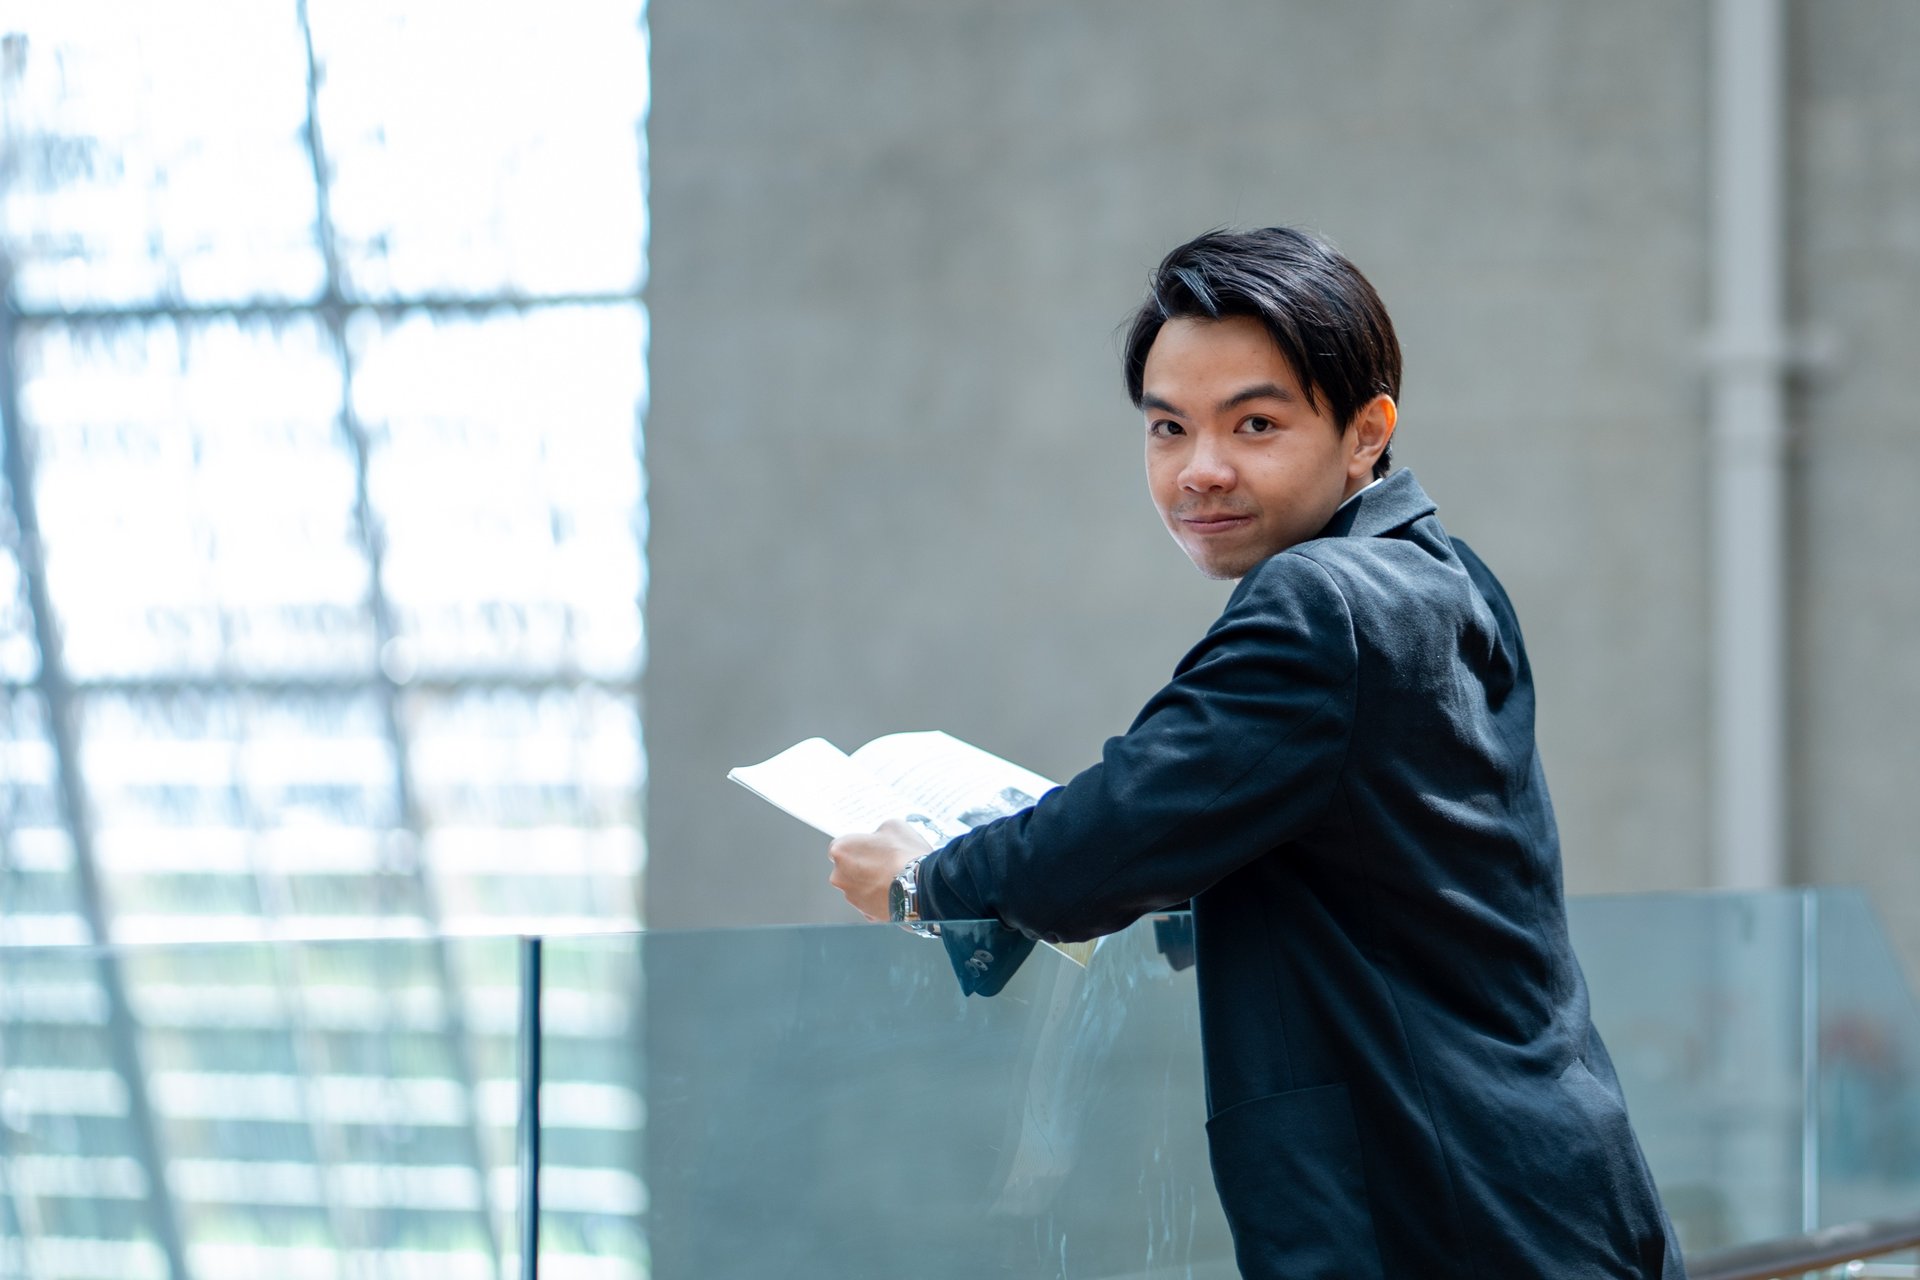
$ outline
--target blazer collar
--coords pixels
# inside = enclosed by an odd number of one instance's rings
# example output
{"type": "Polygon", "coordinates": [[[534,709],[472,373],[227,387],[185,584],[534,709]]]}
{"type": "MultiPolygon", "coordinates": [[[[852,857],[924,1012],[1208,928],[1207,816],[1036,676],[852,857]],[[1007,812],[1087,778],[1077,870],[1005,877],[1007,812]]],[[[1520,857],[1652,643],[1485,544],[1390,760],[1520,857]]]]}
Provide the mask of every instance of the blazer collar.
{"type": "Polygon", "coordinates": [[[1410,470],[1401,469],[1392,472],[1383,480],[1358,494],[1339,509],[1317,536],[1321,538],[1336,537],[1369,537],[1382,536],[1435,512],[1436,506],[1425,493],[1410,470]]]}

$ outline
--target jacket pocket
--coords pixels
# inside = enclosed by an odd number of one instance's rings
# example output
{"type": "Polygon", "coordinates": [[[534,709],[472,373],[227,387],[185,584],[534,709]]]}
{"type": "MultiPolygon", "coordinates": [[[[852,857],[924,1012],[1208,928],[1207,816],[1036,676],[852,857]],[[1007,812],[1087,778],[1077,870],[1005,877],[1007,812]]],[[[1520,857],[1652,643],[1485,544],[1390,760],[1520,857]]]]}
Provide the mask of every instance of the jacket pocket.
{"type": "Polygon", "coordinates": [[[1385,1280],[1366,1188],[1358,1135],[1347,1085],[1338,1083],[1255,1098],[1225,1109],[1206,1122],[1214,1179],[1234,1240],[1237,1263],[1246,1280],[1385,1280]]]}

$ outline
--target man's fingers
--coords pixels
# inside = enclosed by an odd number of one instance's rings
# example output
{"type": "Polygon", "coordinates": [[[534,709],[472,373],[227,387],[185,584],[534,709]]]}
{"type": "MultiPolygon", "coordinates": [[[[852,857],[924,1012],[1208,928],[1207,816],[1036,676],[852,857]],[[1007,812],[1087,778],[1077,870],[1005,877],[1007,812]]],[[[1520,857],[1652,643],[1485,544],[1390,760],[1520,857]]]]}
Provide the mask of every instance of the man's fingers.
{"type": "Polygon", "coordinates": [[[931,846],[907,823],[894,819],[884,823],[873,833],[845,835],[832,839],[827,848],[832,867],[828,883],[843,895],[869,922],[887,919],[886,905],[889,883],[898,870],[915,856],[928,852],[931,846]]]}

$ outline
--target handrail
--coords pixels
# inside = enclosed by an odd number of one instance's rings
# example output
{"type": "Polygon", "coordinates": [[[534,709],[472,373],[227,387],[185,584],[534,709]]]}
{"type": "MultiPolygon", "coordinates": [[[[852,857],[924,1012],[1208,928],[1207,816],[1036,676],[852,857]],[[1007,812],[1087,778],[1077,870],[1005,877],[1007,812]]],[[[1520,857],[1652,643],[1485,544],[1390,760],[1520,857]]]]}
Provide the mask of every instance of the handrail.
{"type": "Polygon", "coordinates": [[[1825,1228],[1799,1236],[1711,1251],[1689,1259],[1688,1272],[1692,1280],[1779,1280],[1920,1245],[1920,1212],[1896,1218],[1866,1220],[1825,1228]]]}

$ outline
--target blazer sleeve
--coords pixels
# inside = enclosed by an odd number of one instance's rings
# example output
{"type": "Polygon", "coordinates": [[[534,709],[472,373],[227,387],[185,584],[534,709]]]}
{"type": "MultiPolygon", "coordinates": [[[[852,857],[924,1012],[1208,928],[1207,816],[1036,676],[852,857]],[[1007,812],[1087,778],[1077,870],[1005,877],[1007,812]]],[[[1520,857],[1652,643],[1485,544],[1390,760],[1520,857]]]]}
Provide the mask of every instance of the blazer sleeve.
{"type": "Polygon", "coordinates": [[[1049,942],[1075,940],[1111,933],[1146,913],[1183,903],[1235,870],[1301,834],[1318,821],[1333,797],[1347,751],[1355,707],[1357,648],[1349,606],[1328,571],[1305,555],[1284,553],[1271,557],[1240,583],[1222,615],[1125,733],[1106,742],[1102,760],[1021,813],[976,829],[923,858],[919,874],[922,915],[930,919],[995,919],[1049,942]]]}

